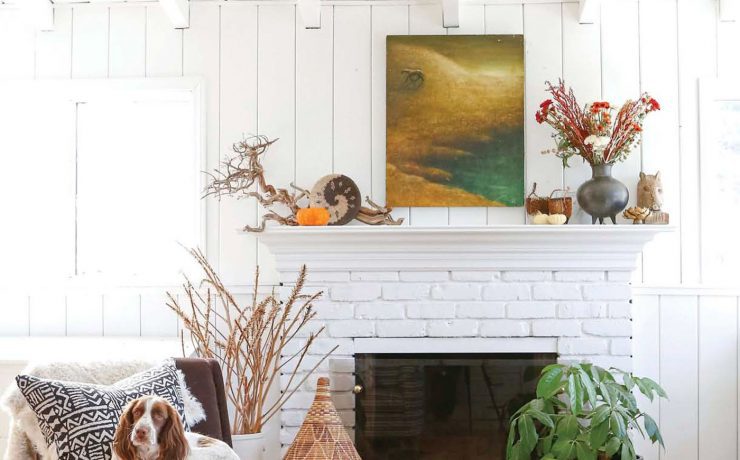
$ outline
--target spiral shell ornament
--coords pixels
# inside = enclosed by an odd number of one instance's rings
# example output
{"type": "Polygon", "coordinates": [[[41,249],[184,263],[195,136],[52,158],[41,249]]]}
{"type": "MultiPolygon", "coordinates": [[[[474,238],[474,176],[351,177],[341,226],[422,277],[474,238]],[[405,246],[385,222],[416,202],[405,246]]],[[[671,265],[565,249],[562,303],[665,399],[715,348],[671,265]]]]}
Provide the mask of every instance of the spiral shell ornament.
{"type": "Polygon", "coordinates": [[[345,175],[336,174],[332,174],[323,177],[314,185],[311,191],[309,200],[312,207],[322,207],[328,209],[330,216],[329,225],[344,225],[351,221],[357,216],[360,211],[361,205],[361,197],[359,188],[354,181],[345,175]]]}

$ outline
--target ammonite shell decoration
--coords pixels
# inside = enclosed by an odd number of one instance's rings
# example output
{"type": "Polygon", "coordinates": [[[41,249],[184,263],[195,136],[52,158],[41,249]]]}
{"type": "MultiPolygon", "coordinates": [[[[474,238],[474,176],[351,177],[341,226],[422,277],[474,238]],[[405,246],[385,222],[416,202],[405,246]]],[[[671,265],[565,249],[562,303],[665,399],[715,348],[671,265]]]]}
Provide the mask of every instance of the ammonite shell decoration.
{"type": "Polygon", "coordinates": [[[361,206],[361,199],[360,190],[353,180],[344,175],[336,174],[332,174],[323,177],[313,187],[309,198],[312,207],[323,207],[327,209],[330,215],[329,225],[343,225],[353,220],[359,213],[361,206]]]}

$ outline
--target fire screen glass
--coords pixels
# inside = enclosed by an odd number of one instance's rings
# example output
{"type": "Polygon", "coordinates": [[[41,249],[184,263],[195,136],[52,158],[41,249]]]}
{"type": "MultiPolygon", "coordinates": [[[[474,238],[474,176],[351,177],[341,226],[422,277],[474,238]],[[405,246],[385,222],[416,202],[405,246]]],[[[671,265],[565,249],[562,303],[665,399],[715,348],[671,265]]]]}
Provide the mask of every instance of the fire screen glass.
{"type": "Polygon", "coordinates": [[[493,459],[504,459],[509,417],[521,406],[534,397],[537,379],[542,368],[557,361],[557,354],[472,354],[356,354],[356,444],[362,460],[454,459],[458,460],[493,459]]]}

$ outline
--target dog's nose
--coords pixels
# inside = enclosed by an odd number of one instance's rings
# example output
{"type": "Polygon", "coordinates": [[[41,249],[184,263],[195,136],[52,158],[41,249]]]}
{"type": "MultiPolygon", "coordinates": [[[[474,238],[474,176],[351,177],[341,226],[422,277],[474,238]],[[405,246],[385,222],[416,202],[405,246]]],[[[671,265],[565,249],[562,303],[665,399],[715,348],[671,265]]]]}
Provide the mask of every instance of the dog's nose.
{"type": "Polygon", "coordinates": [[[142,439],[144,439],[148,437],[149,431],[146,427],[140,427],[135,430],[135,431],[137,438],[142,439]]]}

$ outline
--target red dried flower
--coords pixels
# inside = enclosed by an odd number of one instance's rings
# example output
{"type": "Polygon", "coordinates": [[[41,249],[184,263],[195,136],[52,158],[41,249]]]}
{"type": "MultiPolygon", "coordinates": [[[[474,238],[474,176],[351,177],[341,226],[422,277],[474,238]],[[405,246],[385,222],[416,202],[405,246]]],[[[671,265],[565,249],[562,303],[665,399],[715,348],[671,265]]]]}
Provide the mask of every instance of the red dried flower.
{"type": "Polygon", "coordinates": [[[544,118],[542,114],[538,111],[535,115],[535,118],[538,124],[542,124],[544,122],[544,118]]]}
{"type": "Polygon", "coordinates": [[[661,108],[660,103],[659,105],[658,101],[653,98],[650,98],[650,99],[648,102],[651,111],[660,110],[661,108]]]}
{"type": "Polygon", "coordinates": [[[633,129],[637,132],[641,132],[642,131],[642,127],[637,123],[633,123],[632,125],[633,129]]]}

